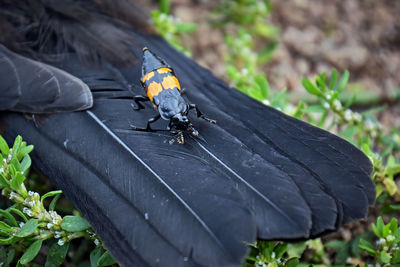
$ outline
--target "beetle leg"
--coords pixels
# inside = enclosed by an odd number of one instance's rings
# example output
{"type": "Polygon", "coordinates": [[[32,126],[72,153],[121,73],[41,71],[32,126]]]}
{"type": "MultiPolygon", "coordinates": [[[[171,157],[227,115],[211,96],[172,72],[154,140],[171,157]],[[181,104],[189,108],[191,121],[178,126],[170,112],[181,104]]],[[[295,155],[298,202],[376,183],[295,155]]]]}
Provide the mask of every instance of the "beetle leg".
{"type": "Polygon", "coordinates": [[[143,102],[150,101],[150,99],[146,96],[140,95],[136,95],[138,96],[134,96],[133,99],[135,102],[137,106],[134,106],[132,103],[131,105],[134,110],[138,110],[146,108],[139,102],[143,102]]]}
{"type": "Polygon", "coordinates": [[[211,123],[216,123],[216,120],[211,119],[205,116],[199,109],[196,104],[189,104],[189,110],[191,109],[195,109],[197,113],[197,117],[199,117],[211,123]]]}
{"type": "Polygon", "coordinates": [[[133,125],[130,125],[133,131],[134,130],[139,131],[143,131],[150,132],[155,131],[155,130],[151,128],[150,124],[156,122],[161,117],[160,114],[159,114],[154,117],[149,119],[147,123],[147,127],[145,128],[138,127],[133,125]]]}
{"type": "Polygon", "coordinates": [[[166,129],[169,131],[171,131],[172,127],[172,120],[170,120],[166,129]]]}

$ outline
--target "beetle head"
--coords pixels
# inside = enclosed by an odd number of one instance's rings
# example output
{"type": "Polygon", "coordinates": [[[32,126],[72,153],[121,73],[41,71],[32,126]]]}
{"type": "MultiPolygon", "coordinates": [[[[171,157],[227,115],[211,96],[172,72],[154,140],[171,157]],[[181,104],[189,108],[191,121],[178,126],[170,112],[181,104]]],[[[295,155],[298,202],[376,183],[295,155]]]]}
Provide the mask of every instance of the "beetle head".
{"type": "Polygon", "coordinates": [[[187,116],[187,112],[186,112],[183,114],[179,113],[173,116],[171,119],[172,124],[174,128],[178,131],[183,131],[190,132],[192,135],[197,136],[198,136],[198,131],[195,129],[190,121],[187,116]]]}

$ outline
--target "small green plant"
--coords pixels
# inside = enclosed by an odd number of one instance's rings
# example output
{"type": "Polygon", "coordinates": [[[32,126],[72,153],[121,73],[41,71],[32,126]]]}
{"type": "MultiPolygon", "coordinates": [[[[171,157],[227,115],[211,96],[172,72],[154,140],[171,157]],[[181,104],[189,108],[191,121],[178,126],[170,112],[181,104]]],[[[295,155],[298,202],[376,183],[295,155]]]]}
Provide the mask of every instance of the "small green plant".
{"type": "Polygon", "coordinates": [[[181,38],[182,35],[192,33],[196,28],[196,24],[192,23],[183,23],[180,19],[175,17],[171,15],[170,10],[170,4],[169,0],[159,0],[159,9],[152,12],[151,13],[152,22],[157,32],[167,40],[173,47],[182,52],[187,56],[191,55],[189,50],[182,45],[181,38]]]}
{"type": "Polygon", "coordinates": [[[397,219],[392,218],[389,224],[384,224],[382,217],[378,217],[376,225],[373,223],[372,228],[374,233],[378,239],[375,247],[370,241],[363,239],[360,240],[359,247],[370,255],[374,257],[374,262],[380,266],[393,266],[393,264],[400,264],[400,230],[397,219]]]}
{"type": "Polygon", "coordinates": [[[277,44],[276,37],[278,33],[277,28],[271,25],[267,20],[272,8],[269,0],[242,0],[238,1],[220,0],[219,5],[213,12],[218,16],[212,23],[217,27],[224,26],[224,30],[228,24],[230,24],[229,31],[225,31],[225,43],[228,49],[227,55],[224,59],[226,64],[226,69],[228,77],[233,87],[260,101],[265,101],[268,97],[268,93],[263,84],[267,83],[265,75],[261,74],[261,66],[270,60],[277,44]]]}
{"type": "Polygon", "coordinates": [[[269,267],[294,267],[298,265],[299,261],[296,257],[287,258],[287,249],[288,243],[269,241],[259,241],[254,244],[250,245],[251,251],[248,257],[244,266],[269,267]]]}
{"type": "Polygon", "coordinates": [[[108,252],[102,254],[102,246],[100,241],[89,224],[83,217],[70,215],[62,217],[54,210],[56,203],[62,192],[61,190],[53,191],[47,193],[41,196],[36,192],[30,191],[25,186],[24,182],[27,178],[31,164],[31,160],[29,154],[33,149],[33,145],[28,145],[22,140],[21,136],[17,136],[11,149],[5,140],[0,136],[0,186],[2,195],[10,201],[11,205],[6,209],[0,209],[0,245],[2,245],[0,251],[0,261],[6,264],[1,266],[10,266],[16,256],[18,256],[18,266],[30,263],[38,254],[44,242],[50,247],[47,257],[45,266],[58,266],[62,264],[68,252],[70,241],[79,238],[83,237],[91,239],[98,246],[97,250],[100,254],[94,266],[108,266],[100,264],[115,262],[108,252]],[[44,202],[48,198],[53,198],[47,209],[44,202]]]}

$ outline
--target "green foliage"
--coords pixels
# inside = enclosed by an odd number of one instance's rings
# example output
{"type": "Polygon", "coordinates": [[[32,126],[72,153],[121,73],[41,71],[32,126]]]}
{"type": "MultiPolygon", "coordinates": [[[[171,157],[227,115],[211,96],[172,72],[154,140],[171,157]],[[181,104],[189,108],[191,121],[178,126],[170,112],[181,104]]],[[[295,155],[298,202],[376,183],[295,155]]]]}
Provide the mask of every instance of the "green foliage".
{"type": "Polygon", "coordinates": [[[352,261],[360,262],[363,260],[360,260],[362,250],[359,248],[360,240],[368,240],[368,242],[372,242],[373,238],[372,233],[368,232],[363,234],[356,237],[348,242],[340,240],[333,240],[328,242],[324,244],[324,248],[328,250],[332,250],[336,252],[334,259],[334,263],[341,266],[347,264],[352,261]]]}
{"type": "Polygon", "coordinates": [[[267,19],[272,10],[272,5],[270,0],[239,0],[235,1],[227,0],[218,0],[218,7],[213,11],[220,17],[212,22],[213,24],[218,27],[224,26],[225,28],[227,24],[235,24],[247,29],[250,35],[268,38],[274,38],[278,32],[277,28],[268,23],[267,19]]]}
{"type": "Polygon", "coordinates": [[[191,56],[190,51],[185,48],[181,43],[181,37],[186,34],[192,33],[196,28],[196,24],[192,23],[186,23],[182,22],[179,18],[176,18],[170,14],[170,4],[169,0],[159,0],[159,9],[151,12],[152,23],[158,33],[162,36],[176,49],[182,52],[187,56],[191,56]]]}
{"type": "Polygon", "coordinates": [[[386,224],[383,221],[382,217],[378,217],[377,223],[372,225],[373,232],[378,239],[375,246],[371,242],[367,240],[361,239],[359,244],[359,248],[365,251],[370,255],[374,257],[375,264],[380,264],[380,266],[391,266],[394,264],[400,264],[400,228],[397,219],[393,218],[391,219],[390,223],[386,224]]]}
{"type": "Polygon", "coordinates": [[[288,244],[287,243],[270,241],[259,241],[254,244],[250,245],[251,251],[248,257],[244,266],[251,266],[262,267],[266,266],[271,267],[294,267],[298,265],[299,259],[295,257],[288,258],[286,257],[288,244]]]}
{"type": "MultiPolygon", "coordinates": [[[[36,192],[28,191],[25,185],[31,163],[29,153],[33,150],[33,146],[28,146],[19,135],[10,149],[5,140],[0,136],[0,187],[3,196],[9,199],[13,203],[8,209],[0,209],[0,244],[3,245],[0,249],[0,262],[5,263],[5,266],[10,266],[13,261],[17,260],[19,265],[24,265],[33,261],[40,251],[42,246],[52,244],[48,253],[45,266],[60,266],[64,261],[68,251],[70,241],[79,238],[84,237],[92,239],[98,245],[100,245],[99,240],[88,223],[83,217],[77,216],[69,216],[61,217],[54,209],[47,210],[44,205],[44,199],[54,197],[50,205],[54,208],[55,202],[62,192],[61,190],[53,191],[47,193],[41,196],[36,192]],[[13,259],[17,256],[19,259],[13,259]]],[[[108,252],[103,258],[101,267],[114,261],[108,252]]],[[[102,250],[101,245],[98,249],[102,250]]]]}
{"type": "Polygon", "coordinates": [[[271,11],[271,4],[269,0],[242,0],[238,1],[220,0],[219,5],[213,12],[218,16],[213,22],[216,27],[230,25],[230,31],[225,31],[225,43],[228,48],[227,56],[225,57],[226,69],[227,74],[232,85],[244,93],[260,101],[266,100],[269,95],[269,87],[264,75],[260,73],[261,66],[270,60],[277,44],[276,37],[279,30],[268,23],[267,19],[271,11]]]}

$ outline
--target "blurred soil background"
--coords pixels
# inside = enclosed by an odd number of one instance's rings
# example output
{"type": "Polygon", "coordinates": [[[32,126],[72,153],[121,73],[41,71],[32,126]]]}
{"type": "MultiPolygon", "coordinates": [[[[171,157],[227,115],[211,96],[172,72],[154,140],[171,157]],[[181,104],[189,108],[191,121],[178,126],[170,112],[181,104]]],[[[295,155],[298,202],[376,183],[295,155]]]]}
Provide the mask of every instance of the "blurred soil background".
{"type": "MultiPolygon", "coordinates": [[[[350,1],[334,0],[327,1],[313,0],[296,0],[286,1],[272,0],[273,10],[267,20],[279,30],[277,37],[278,44],[271,60],[265,65],[264,69],[272,89],[277,90],[287,88],[294,100],[301,98],[306,93],[301,84],[301,77],[312,77],[325,71],[329,72],[335,67],[341,74],[345,70],[350,70],[350,83],[346,90],[352,93],[362,91],[355,104],[361,108],[386,105],[387,108],[377,116],[385,128],[400,128],[400,4],[399,0],[354,0],[350,1]]],[[[197,28],[194,33],[184,37],[183,42],[192,54],[193,59],[203,66],[209,69],[217,76],[227,81],[225,66],[223,59],[228,52],[227,48],[224,42],[224,32],[219,28],[213,27],[210,22],[215,16],[214,10],[218,7],[219,1],[209,0],[171,0],[171,14],[185,22],[193,22],[197,24],[197,28]]],[[[148,13],[157,8],[157,1],[139,1],[148,13]]]]}

